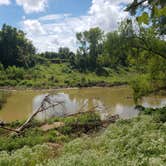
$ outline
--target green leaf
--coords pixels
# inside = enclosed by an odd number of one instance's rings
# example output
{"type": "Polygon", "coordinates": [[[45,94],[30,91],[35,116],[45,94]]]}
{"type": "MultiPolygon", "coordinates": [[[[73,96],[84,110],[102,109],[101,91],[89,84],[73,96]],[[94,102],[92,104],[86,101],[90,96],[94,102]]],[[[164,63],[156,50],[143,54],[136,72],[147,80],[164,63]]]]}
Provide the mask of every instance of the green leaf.
{"type": "Polygon", "coordinates": [[[141,16],[137,17],[137,20],[139,24],[143,24],[141,23],[148,24],[149,22],[149,17],[148,13],[144,12],[141,16]]]}
{"type": "Polygon", "coordinates": [[[161,15],[159,16],[166,16],[166,5],[165,7],[159,10],[159,12],[161,15]]]}

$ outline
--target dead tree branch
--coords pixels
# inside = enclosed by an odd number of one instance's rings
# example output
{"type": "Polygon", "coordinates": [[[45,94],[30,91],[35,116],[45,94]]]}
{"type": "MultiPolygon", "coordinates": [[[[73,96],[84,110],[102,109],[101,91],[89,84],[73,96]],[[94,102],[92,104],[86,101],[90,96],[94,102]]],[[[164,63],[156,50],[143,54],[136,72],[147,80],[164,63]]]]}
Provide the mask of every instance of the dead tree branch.
{"type": "Polygon", "coordinates": [[[59,105],[61,105],[64,103],[62,102],[57,102],[57,101],[53,103],[52,103],[50,99],[51,95],[52,94],[49,94],[45,96],[39,108],[31,115],[30,116],[25,122],[25,123],[18,128],[16,129],[14,129],[6,127],[6,124],[2,121],[0,121],[0,128],[10,131],[12,131],[16,133],[20,133],[21,132],[26,128],[27,128],[27,127],[34,118],[38,114],[41,112],[47,111],[49,108],[53,108],[59,105]]]}
{"type": "MultiPolygon", "coordinates": [[[[60,105],[64,106],[64,101],[61,102],[52,100],[54,98],[51,98],[51,97],[56,94],[49,94],[45,96],[41,103],[41,104],[37,110],[33,113],[29,117],[25,122],[25,123],[21,125],[21,126],[16,129],[10,128],[8,128],[6,123],[2,121],[0,121],[0,128],[20,134],[22,132],[28,127],[31,122],[35,117],[36,116],[40,113],[46,111],[47,111],[51,108],[53,108],[59,105],[60,105]]],[[[64,114],[64,118],[65,117],[75,116],[88,113],[93,113],[97,110],[95,109],[100,107],[99,106],[95,106],[91,108],[87,111],[82,111],[83,109],[87,104],[87,103],[88,102],[84,103],[76,113],[66,114],[68,113],[64,114]]],[[[111,118],[110,121],[113,121],[114,120],[114,116],[112,120],[111,118]]],[[[117,118],[116,116],[115,120],[117,118]]]]}
{"type": "Polygon", "coordinates": [[[18,132],[20,132],[24,130],[32,120],[35,116],[41,112],[47,111],[49,108],[53,108],[59,105],[63,104],[63,102],[57,102],[56,100],[56,103],[52,103],[50,99],[51,94],[50,96],[50,94],[46,96],[45,97],[42,102],[41,105],[37,110],[38,111],[36,111],[28,118],[24,124],[17,129],[18,132]],[[46,103],[50,104],[48,105],[50,106],[46,106],[46,103]]]}

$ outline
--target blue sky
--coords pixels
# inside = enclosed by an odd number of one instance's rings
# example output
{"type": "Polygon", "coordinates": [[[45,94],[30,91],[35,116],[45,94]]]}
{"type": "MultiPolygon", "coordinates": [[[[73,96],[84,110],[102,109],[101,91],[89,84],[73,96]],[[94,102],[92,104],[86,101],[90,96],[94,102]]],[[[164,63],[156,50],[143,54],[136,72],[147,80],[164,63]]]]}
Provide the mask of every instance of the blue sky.
{"type": "MultiPolygon", "coordinates": [[[[91,0],[52,0],[48,1],[45,11],[41,12],[37,12],[25,13],[23,7],[16,4],[15,0],[11,0],[11,5],[0,5],[0,24],[2,27],[2,24],[6,23],[14,26],[19,27],[19,21],[25,16],[26,18],[35,19],[35,18],[43,16],[47,14],[58,13],[72,13],[73,16],[79,16],[85,14],[88,10],[91,4],[91,0]]],[[[1,0],[3,1],[5,0],[1,0]]]]}
{"type": "Polygon", "coordinates": [[[111,31],[117,29],[117,23],[122,19],[128,16],[128,13],[123,10],[125,4],[129,3],[133,0],[0,0],[0,27],[5,23],[16,27],[26,32],[27,36],[33,43],[36,47],[39,52],[48,51],[56,51],[61,46],[65,47],[66,46],[75,51],[76,45],[75,33],[82,31],[87,30],[93,27],[99,27],[105,31],[111,31]]]}

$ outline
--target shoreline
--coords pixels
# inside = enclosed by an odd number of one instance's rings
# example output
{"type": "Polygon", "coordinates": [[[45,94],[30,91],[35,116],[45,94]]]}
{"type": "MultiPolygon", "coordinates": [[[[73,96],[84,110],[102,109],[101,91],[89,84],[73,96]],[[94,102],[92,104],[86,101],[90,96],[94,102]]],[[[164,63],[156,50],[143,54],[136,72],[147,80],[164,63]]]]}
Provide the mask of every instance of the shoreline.
{"type": "Polygon", "coordinates": [[[97,84],[93,86],[76,86],[74,87],[70,86],[54,87],[46,88],[42,87],[44,88],[27,87],[14,87],[8,86],[0,87],[0,90],[3,91],[47,91],[58,90],[62,90],[66,89],[64,90],[76,89],[91,88],[106,88],[126,86],[129,86],[129,84],[125,83],[119,83],[111,84],[105,83],[107,84],[103,84],[101,85],[97,84]]]}

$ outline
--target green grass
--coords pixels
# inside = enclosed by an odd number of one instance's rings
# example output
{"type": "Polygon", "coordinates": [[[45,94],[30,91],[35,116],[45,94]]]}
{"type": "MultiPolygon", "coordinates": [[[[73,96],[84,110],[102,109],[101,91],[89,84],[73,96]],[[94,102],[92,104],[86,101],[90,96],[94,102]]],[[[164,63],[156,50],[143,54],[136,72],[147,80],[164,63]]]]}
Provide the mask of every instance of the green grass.
{"type": "Polygon", "coordinates": [[[44,144],[42,145],[37,145],[32,148],[30,148],[26,146],[23,148],[15,151],[11,153],[11,154],[5,151],[1,151],[0,154],[0,166],[35,166],[40,163],[46,159],[51,158],[49,157],[53,156],[53,153],[51,148],[44,144]]]}
{"type": "Polygon", "coordinates": [[[12,152],[11,154],[5,151],[0,153],[0,165],[7,165],[11,166],[20,165],[32,166],[38,164],[45,166],[74,166],[72,165],[81,166],[133,166],[161,166],[166,164],[166,124],[161,122],[157,122],[152,116],[148,115],[142,115],[138,117],[130,120],[121,120],[115,123],[110,125],[105,131],[101,133],[96,136],[85,136],[73,140],[68,143],[65,143],[63,148],[59,150],[57,156],[52,156],[53,150],[46,145],[39,146],[40,145],[35,146],[32,148],[25,147],[21,149],[12,152]],[[50,155],[48,157],[48,151],[50,155]],[[43,150],[42,146],[45,148],[43,150]],[[45,156],[41,159],[41,158],[42,156],[45,156]]]}
{"type": "MultiPolygon", "coordinates": [[[[100,128],[100,119],[99,115],[93,112],[91,113],[87,113],[69,117],[65,118],[53,118],[48,120],[47,123],[51,124],[54,122],[61,121],[59,122],[64,122],[65,126],[61,127],[56,130],[53,129],[46,132],[42,131],[39,127],[43,125],[41,122],[35,121],[32,122],[28,129],[27,129],[20,135],[12,135],[8,132],[2,129],[0,129],[0,151],[10,151],[8,152],[22,148],[26,145],[27,146],[32,147],[36,145],[45,143],[49,142],[56,143],[61,143],[68,142],[77,137],[82,135],[84,133],[93,132],[100,128]]],[[[16,128],[22,124],[24,122],[15,121],[17,122],[12,122],[8,127],[12,128],[16,128]]]]}
{"type": "Polygon", "coordinates": [[[48,88],[55,87],[53,88],[60,87],[76,87],[97,86],[95,85],[102,86],[106,86],[123,84],[128,83],[130,79],[131,79],[136,75],[133,71],[129,71],[124,69],[119,68],[119,69],[115,71],[111,69],[109,69],[108,73],[110,73],[106,76],[100,76],[95,73],[89,72],[85,73],[81,73],[76,70],[71,69],[70,65],[66,63],[67,64],[63,63],[64,64],[48,64],[47,66],[43,65],[38,65],[32,68],[28,69],[19,68],[15,67],[10,67],[3,71],[0,71],[1,75],[0,76],[0,86],[19,87],[28,88],[26,87],[33,88],[48,88]]]}
{"type": "MultiPolygon", "coordinates": [[[[118,120],[115,124],[110,124],[108,128],[98,133],[94,133],[96,126],[87,130],[87,125],[96,122],[100,123],[100,119],[98,115],[93,113],[89,113],[73,117],[61,118],[53,118],[48,120],[47,123],[51,124],[58,121],[64,122],[65,126],[56,130],[55,129],[45,132],[38,129],[43,124],[34,120],[33,124],[20,136],[12,135],[1,129],[0,132],[0,166],[18,166],[22,165],[31,166],[36,166],[37,164],[41,166],[74,166],[72,165],[81,166],[133,166],[164,166],[166,162],[166,107],[156,109],[140,107],[141,113],[139,117],[127,120],[118,120]],[[64,145],[58,149],[45,144],[49,142],[64,145]],[[82,126],[78,128],[77,124],[81,124],[82,126]]],[[[18,127],[22,122],[17,122],[10,124],[10,127],[18,127]]]]}
{"type": "Polygon", "coordinates": [[[89,137],[81,138],[75,140],[65,145],[61,154],[57,159],[51,160],[46,164],[52,166],[56,165],[61,166],[71,166],[75,165],[82,166],[105,166],[109,165],[122,166],[120,165],[127,166],[152,165],[157,166],[166,164],[166,125],[163,123],[156,123],[151,116],[142,116],[132,120],[124,121],[120,121],[115,124],[109,126],[107,130],[101,135],[93,138],[89,137]]]}

